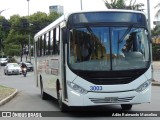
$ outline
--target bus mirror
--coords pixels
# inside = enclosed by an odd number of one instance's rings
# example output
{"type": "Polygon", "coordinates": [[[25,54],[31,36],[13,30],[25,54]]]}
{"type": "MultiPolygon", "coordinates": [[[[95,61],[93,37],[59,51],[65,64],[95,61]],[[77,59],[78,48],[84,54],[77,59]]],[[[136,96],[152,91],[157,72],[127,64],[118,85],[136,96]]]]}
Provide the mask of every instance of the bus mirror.
{"type": "Polygon", "coordinates": [[[65,28],[63,28],[62,31],[62,37],[63,43],[67,43],[68,41],[68,35],[69,37],[68,32],[69,31],[65,28]]]}

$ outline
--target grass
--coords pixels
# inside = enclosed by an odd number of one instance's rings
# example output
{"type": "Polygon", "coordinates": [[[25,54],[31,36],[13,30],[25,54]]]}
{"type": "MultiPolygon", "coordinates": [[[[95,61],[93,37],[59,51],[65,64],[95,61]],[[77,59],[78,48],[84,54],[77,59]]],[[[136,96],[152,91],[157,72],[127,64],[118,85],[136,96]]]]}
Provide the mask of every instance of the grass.
{"type": "Polygon", "coordinates": [[[0,101],[12,94],[14,92],[15,92],[16,89],[7,87],[0,85],[0,101]]]}

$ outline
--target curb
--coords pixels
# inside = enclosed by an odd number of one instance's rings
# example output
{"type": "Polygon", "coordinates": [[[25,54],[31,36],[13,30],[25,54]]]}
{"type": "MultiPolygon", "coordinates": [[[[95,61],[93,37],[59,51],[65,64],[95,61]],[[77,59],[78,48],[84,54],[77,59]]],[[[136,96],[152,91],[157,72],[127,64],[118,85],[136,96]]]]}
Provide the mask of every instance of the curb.
{"type": "Polygon", "coordinates": [[[17,95],[18,91],[17,88],[13,93],[4,99],[0,101],[0,106],[1,106],[8,102],[17,95]]]}

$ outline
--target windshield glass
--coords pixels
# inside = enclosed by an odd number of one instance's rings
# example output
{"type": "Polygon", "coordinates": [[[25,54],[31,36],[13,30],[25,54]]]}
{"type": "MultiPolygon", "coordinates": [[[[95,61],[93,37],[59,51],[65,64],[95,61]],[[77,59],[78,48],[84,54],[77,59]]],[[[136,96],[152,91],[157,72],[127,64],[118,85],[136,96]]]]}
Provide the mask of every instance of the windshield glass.
{"type": "Polygon", "coordinates": [[[147,67],[149,59],[149,49],[148,34],[146,29],[142,28],[130,27],[132,26],[124,27],[96,27],[87,26],[83,27],[77,28],[70,30],[71,36],[70,34],[69,51],[69,63],[72,69],[78,70],[99,71],[121,70],[141,69],[147,67]]]}

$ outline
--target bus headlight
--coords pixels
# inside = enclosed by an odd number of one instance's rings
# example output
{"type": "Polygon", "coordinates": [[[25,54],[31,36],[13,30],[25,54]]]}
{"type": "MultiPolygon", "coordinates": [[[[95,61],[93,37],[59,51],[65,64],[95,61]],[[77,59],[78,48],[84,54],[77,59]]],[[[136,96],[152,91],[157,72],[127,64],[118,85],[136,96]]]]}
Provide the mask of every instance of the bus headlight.
{"type": "Polygon", "coordinates": [[[71,82],[67,81],[68,86],[75,91],[81,94],[87,94],[87,91],[83,88],[71,82]]]}
{"type": "Polygon", "coordinates": [[[141,92],[145,90],[151,83],[151,80],[147,80],[147,81],[140,85],[136,90],[136,92],[141,92]]]}

